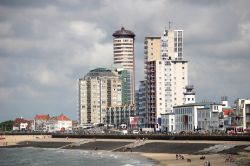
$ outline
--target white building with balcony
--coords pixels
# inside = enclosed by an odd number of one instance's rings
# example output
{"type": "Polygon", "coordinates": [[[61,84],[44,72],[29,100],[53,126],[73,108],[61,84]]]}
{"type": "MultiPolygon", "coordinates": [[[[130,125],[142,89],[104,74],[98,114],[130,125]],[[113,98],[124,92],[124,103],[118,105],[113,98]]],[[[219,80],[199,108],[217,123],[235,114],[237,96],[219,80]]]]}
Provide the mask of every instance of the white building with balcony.
{"type": "Polygon", "coordinates": [[[222,104],[218,103],[210,102],[202,102],[200,103],[194,103],[186,104],[178,106],[174,106],[175,122],[175,128],[176,132],[185,131],[192,131],[200,129],[211,130],[215,130],[219,128],[219,113],[222,112],[222,104]]]}
{"type": "Polygon", "coordinates": [[[236,103],[236,115],[238,118],[238,125],[242,125],[244,130],[250,130],[250,99],[237,99],[235,103],[236,103]]]}

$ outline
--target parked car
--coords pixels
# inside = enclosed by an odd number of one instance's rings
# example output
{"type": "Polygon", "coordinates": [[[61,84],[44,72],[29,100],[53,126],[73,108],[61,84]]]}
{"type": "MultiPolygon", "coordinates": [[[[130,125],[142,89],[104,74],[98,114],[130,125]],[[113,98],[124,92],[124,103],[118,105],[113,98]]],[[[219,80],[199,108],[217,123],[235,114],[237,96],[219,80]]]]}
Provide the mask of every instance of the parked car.
{"type": "Polygon", "coordinates": [[[135,134],[139,134],[139,130],[133,130],[132,133],[135,134]]]}

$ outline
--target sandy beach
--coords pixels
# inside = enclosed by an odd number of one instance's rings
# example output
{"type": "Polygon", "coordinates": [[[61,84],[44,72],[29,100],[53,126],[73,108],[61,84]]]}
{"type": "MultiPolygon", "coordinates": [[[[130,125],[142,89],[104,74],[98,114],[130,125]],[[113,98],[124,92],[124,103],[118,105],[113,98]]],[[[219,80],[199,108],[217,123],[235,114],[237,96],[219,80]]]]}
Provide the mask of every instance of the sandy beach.
{"type": "Polygon", "coordinates": [[[176,158],[175,154],[159,153],[142,153],[141,155],[145,157],[149,158],[153,160],[159,161],[161,166],[202,166],[206,164],[204,163],[209,161],[211,165],[222,166],[234,165],[236,164],[232,162],[230,163],[225,161],[227,155],[213,154],[215,155],[206,155],[205,154],[206,158],[205,160],[200,160],[200,156],[202,155],[197,155],[181,154],[185,156],[185,160],[176,160],[176,158]],[[191,162],[187,162],[186,158],[187,159],[191,159],[191,162]]]}
{"type": "Polygon", "coordinates": [[[156,161],[162,166],[203,166],[206,162],[210,161],[210,165],[226,166],[231,165],[249,165],[250,160],[250,142],[240,141],[189,141],[185,140],[181,141],[173,140],[147,140],[142,142],[142,140],[126,139],[87,139],[65,138],[52,138],[48,135],[42,136],[44,135],[22,135],[10,136],[6,135],[5,138],[0,140],[0,146],[17,147],[30,147],[53,148],[73,149],[88,150],[99,150],[114,151],[123,152],[121,149],[128,146],[130,150],[126,152],[137,154],[156,161]],[[225,162],[225,160],[229,154],[232,154],[235,161],[233,162],[225,162]],[[184,160],[176,159],[176,153],[182,154],[185,158],[184,160]],[[206,160],[200,160],[202,153],[206,156],[206,160]],[[187,162],[187,158],[191,160],[191,162],[187,162]]]}
{"type": "Polygon", "coordinates": [[[26,141],[36,140],[43,139],[47,139],[52,137],[48,135],[43,136],[45,135],[0,135],[0,147],[3,146],[7,146],[5,145],[9,146],[18,144],[19,142],[26,141]]]}

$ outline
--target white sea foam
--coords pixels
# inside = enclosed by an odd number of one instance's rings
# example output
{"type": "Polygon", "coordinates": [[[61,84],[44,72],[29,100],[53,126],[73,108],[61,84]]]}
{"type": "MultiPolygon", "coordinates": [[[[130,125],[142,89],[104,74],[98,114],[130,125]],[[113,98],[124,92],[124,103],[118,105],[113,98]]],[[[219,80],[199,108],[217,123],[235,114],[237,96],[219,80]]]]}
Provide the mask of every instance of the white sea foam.
{"type": "Polygon", "coordinates": [[[86,165],[91,166],[95,165],[110,166],[115,166],[119,165],[124,166],[151,166],[155,164],[144,158],[136,156],[128,155],[118,153],[99,151],[93,151],[71,150],[54,149],[28,148],[5,148],[7,149],[2,148],[0,151],[0,160],[1,166],[13,166],[20,165],[33,166],[35,161],[35,166],[40,166],[47,165],[45,166],[66,165],[70,166],[77,165],[86,165]],[[22,158],[16,157],[22,154],[22,158]]]}

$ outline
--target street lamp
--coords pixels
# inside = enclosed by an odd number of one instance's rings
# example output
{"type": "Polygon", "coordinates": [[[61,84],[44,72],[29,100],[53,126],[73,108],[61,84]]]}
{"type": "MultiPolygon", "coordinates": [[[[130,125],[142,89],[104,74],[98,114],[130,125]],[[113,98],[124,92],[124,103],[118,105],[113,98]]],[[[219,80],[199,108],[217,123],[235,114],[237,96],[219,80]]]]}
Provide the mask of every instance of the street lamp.
{"type": "Polygon", "coordinates": [[[207,119],[205,117],[204,121],[205,119],[205,128],[207,131],[207,119]]]}

